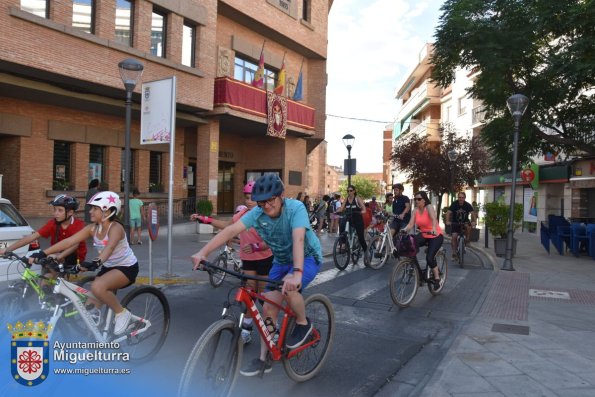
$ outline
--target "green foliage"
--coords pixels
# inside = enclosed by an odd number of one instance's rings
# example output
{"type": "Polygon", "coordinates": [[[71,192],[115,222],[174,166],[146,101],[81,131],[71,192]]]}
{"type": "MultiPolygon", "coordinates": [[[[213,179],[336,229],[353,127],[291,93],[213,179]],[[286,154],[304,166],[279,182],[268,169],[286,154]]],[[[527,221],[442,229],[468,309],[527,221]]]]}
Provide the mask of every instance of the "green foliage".
{"type": "Polygon", "coordinates": [[[69,181],[64,179],[55,179],[53,182],[53,189],[56,190],[64,190],[62,191],[70,190],[72,189],[71,185],[69,181]]]}
{"type": "Polygon", "coordinates": [[[486,125],[482,132],[482,138],[494,156],[494,167],[508,169],[511,161],[513,121],[506,106],[506,99],[513,94],[522,93],[530,99],[529,106],[521,121],[519,148],[519,161],[524,163],[529,157],[547,152],[558,153],[572,153],[579,150],[595,156],[594,117],[595,97],[590,90],[595,86],[595,30],[592,25],[595,18],[595,2],[580,0],[553,1],[545,0],[446,0],[441,8],[442,14],[435,35],[432,78],[441,86],[446,87],[454,80],[455,72],[460,68],[474,69],[479,72],[473,86],[469,90],[472,97],[481,100],[486,111],[486,125]]]}
{"type": "Polygon", "coordinates": [[[196,204],[197,213],[201,215],[208,216],[212,215],[213,209],[213,205],[211,201],[209,200],[198,200],[196,204]]]}
{"type": "MultiPolygon", "coordinates": [[[[506,238],[508,231],[508,225],[510,206],[501,201],[498,201],[484,204],[485,218],[484,217],[485,224],[491,234],[495,237],[506,238]]],[[[513,229],[516,230],[522,225],[523,213],[523,206],[519,203],[515,203],[513,229]]]]}
{"type": "MultiPolygon", "coordinates": [[[[351,183],[356,187],[357,196],[365,200],[369,199],[373,196],[379,196],[380,190],[378,183],[376,181],[363,177],[359,175],[353,175],[351,179],[351,183]]],[[[342,197],[347,197],[347,180],[344,180],[341,184],[339,188],[342,197]]]]}

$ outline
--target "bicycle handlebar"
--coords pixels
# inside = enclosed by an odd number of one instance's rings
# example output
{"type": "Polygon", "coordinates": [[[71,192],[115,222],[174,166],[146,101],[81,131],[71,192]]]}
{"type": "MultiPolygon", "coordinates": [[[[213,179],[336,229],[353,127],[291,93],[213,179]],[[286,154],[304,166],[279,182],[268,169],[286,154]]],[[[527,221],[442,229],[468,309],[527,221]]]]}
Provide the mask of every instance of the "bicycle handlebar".
{"type": "MultiPolygon", "coordinates": [[[[58,263],[53,257],[47,257],[38,260],[38,264],[48,269],[56,271],[60,273],[66,273],[75,274],[79,272],[78,265],[66,267],[62,263],[58,263]]],[[[29,258],[25,256],[20,257],[13,252],[6,252],[5,254],[0,256],[0,257],[11,260],[17,260],[21,262],[27,268],[31,268],[32,264],[29,263],[29,258]]]]}
{"type": "Polygon", "coordinates": [[[233,276],[241,280],[250,280],[266,282],[274,285],[278,288],[282,286],[284,282],[283,280],[274,280],[269,278],[256,276],[247,275],[243,273],[236,272],[216,265],[210,262],[202,260],[201,263],[206,269],[204,270],[209,272],[213,270],[221,271],[228,274],[233,276]]]}

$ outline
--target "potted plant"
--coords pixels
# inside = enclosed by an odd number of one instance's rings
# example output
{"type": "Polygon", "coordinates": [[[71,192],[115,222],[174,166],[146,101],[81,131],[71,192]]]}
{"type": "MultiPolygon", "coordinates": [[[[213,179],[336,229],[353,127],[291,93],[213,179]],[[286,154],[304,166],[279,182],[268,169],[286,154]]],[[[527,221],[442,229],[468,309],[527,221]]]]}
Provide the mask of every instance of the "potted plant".
{"type": "MultiPolygon", "coordinates": [[[[506,240],[508,232],[508,226],[510,206],[500,201],[496,202],[488,203],[484,204],[484,208],[485,214],[484,221],[487,228],[494,238],[494,245],[497,256],[505,256],[506,240]]],[[[523,211],[522,203],[515,203],[514,211],[513,226],[514,231],[522,225],[523,211]]],[[[516,252],[516,238],[513,241],[513,256],[516,252]]]]}
{"type": "MultiPolygon", "coordinates": [[[[213,205],[211,201],[206,199],[202,199],[197,201],[196,206],[197,214],[205,216],[210,216],[213,211],[213,205]]],[[[209,224],[202,224],[197,221],[197,233],[202,234],[213,234],[213,226],[209,224]]]]}

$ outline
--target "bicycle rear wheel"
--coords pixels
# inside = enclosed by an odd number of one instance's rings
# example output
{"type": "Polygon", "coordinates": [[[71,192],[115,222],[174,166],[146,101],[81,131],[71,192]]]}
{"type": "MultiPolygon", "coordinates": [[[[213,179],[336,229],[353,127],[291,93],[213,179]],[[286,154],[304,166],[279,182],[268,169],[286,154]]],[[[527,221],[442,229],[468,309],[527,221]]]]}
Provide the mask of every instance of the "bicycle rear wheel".
{"type": "Polygon", "coordinates": [[[419,284],[419,278],[420,276],[414,259],[410,258],[404,258],[395,266],[391,275],[389,287],[390,289],[391,298],[395,304],[401,307],[408,307],[416,295],[419,284]]]}
{"type": "Polygon", "coordinates": [[[465,245],[465,238],[461,235],[463,234],[462,232],[458,239],[458,259],[459,265],[462,269],[464,265],[465,245]]]}
{"type": "Polygon", "coordinates": [[[446,255],[443,249],[442,249],[437,252],[435,257],[440,274],[440,286],[437,290],[433,288],[433,283],[428,282],[427,285],[429,290],[432,295],[436,295],[440,294],[444,287],[447,276],[448,269],[448,265],[446,255]]]}
{"type": "MultiPolygon", "coordinates": [[[[220,286],[223,282],[226,276],[225,272],[215,269],[210,268],[208,272],[209,274],[209,280],[212,286],[216,288],[220,286]]],[[[222,252],[217,258],[214,265],[227,269],[228,267],[228,255],[226,252],[222,252]]]]}
{"type": "Polygon", "coordinates": [[[350,259],[351,255],[351,251],[349,245],[346,233],[342,233],[336,240],[334,244],[333,251],[333,258],[335,266],[340,270],[344,270],[348,266],[350,259]]]}
{"type": "Polygon", "coordinates": [[[170,318],[170,309],[167,300],[161,291],[154,287],[150,286],[141,286],[128,293],[122,300],[121,304],[128,310],[135,315],[151,322],[150,328],[145,332],[139,333],[136,335],[128,334],[126,341],[119,342],[122,350],[129,353],[131,360],[139,362],[148,360],[157,354],[164,342],[169,330],[170,318]]]}
{"type": "MultiPolygon", "coordinates": [[[[307,344],[319,336],[319,341],[306,348],[290,358],[286,356],[283,361],[284,367],[287,374],[291,379],[297,382],[302,382],[310,379],[318,373],[327,358],[331,347],[335,329],[334,316],[334,309],[329,299],[325,296],[321,294],[315,294],[306,298],[305,302],[306,314],[313,326],[313,331],[304,344],[307,344]]],[[[292,330],[293,326],[289,326],[287,330],[292,330]]]]}
{"type": "Polygon", "coordinates": [[[239,335],[239,331],[236,324],[231,319],[222,319],[215,322],[204,331],[194,346],[188,358],[183,370],[178,392],[178,397],[185,397],[201,395],[212,397],[219,396],[228,396],[231,392],[235,383],[241,362],[243,350],[242,340],[239,335]]]}
{"type": "Polygon", "coordinates": [[[377,270],[383,267],[388,260],[389,252],[389,244],[387,240],[386,241],[386,236],[381,234],[374,237],[369,244],[370,258],[370,263],[367,267],[377,270]]]}

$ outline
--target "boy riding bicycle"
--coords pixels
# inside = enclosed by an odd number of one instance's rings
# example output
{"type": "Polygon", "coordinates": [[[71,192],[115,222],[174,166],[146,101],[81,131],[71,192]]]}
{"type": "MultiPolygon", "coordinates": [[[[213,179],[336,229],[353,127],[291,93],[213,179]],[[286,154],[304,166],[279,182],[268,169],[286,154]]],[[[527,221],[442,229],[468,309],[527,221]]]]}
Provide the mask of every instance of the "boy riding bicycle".
{"type": "MultiPolygon", "coordinates": [[[[275,290],[268,286],[267,298],[279,304],[285,299],[296,315],[296,325],[286,344],[288,348],[293,349],[303,344],[312,331],[312,324],[306,316],[304,301],[301,291],[314,279],[322,262],[322,254],[319,240],[311,229],[307,211],[301,202],[283,197],[284,185],[276,174],[266,174],[258,179],[252,188],[252,200],[256,201],[258,206],[245,214],[240,221],[226,227],[211,240],[198,252],[192,256],[194,270],[201,268],[201,263],[213,251],[240,233],[253,227],[272,250],[274,258],[269,277],[274,280],[285,280],[281,291],[275,290]]],[[[267,348],[261,337],[261,355],[240,371],[243,376],[256,376],[265,365],[267,348]]],[[[272,304],[264,303],[265,324],[273,334],[278,311],[272,304]]],[[[272,369],[268,365],[263,372],[269,373],[272,369]]]]}
{"type": "Polygon", "coordinates": [[[465,201],[467,195],[463,192],[458,192],[458,200],[452,203],[447,213],[447,225],[451,225],[451,230],[452,259],[457,260],[458,235],[465,232],[465,240],[468,244],[471,231],[471,228],[468,226],[475,227],[476,223],[476,215],[473,206],[469,203],[465,201]]]}

